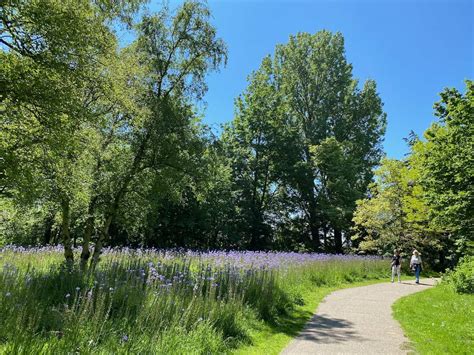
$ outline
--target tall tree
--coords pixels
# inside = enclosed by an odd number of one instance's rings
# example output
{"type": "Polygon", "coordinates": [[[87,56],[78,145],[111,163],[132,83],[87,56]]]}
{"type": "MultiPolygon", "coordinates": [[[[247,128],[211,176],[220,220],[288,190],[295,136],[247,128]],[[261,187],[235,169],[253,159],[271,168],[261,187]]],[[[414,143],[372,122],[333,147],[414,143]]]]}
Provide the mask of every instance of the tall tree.
{"type": "Polygon", "coordinates": [[[466,81],[467,90],[464,95],[453,89],[448,89],[441,93],[441,101],[435,105],[435,113],[441,119],[425,131],[423,140],[411,134],[408,140],[411,150],[407,158],[403,161],[385,159],[376,173],[376,182],[372,185],[369,197],[358,202],[358,207],[354,217],[355,229],[354,241],[359,250],[380,253],[390,252],[395,247],[408,250],[414,248],[425,251],[426,258],[436,269],[452,265],[460,255],[468,253],[473,243],[473,192],[474,161],[471,154],[474,149],[473,110],[474,104],[473,85],[472,81],[466,81]]]}
{"type": "Polygon", "coordinates": [[[9,0],[2,3],[0,14],[0,53],[2,86],[0,92],[2,115],[2,157],[2,192],[18,197],[26,197],[30,200],[41,198],[50,199],[57,203],[62,213],[62,233],[66,259],[70,263],[73,259],[69,227],[71,218],[71,210],[74,200],[81,199],[85,192],[80,182],[86,180],[81,170],[87,166],[87,161],[81,154],[90,142],[90,137],[85,127],[96,119],[98,114],[91,104],[107,90],[106,70],[108,58],[115,56],[116,39],[109,25],[117,17],[126,18],[140,5],[141,1],[126,1],[107,5],[101,2],[37,0],[33,1],[9,0]]]}
{"type": "Polygon", "coordinates": [[[98,262],[103,243],[109,238],[109,229],[116,217],[121,203],[135,178],[151,169],[158,171],[167,166],[180,166],[172,159],[179,155],[181,140],[191,123],[193,102],[202,98],[207,88],[204,79],[208,70],[216,70],[226,59],[226,49],[223,41],[217,38],[215,29],[209,23],[209,10],[203,3],[190,1],[183,4],[172,18],[167,8],[155,16],[145,16],[138,27],[138,39],[133,45],[139,59],[139,64],[146,70],[143,79],[145,90],[138,100],[149,110],[148,114],[124,126],[129,140],[130,153],[124,162],[123,169],[112,180],[112,188],[105,199],[103,199],[100,232],[94,248],[93,264],[98,262]]]}
{"type": "MultiPolygon", "coordinates": [[[[291,36],[288,44],[277,46],[274,57],[263,60],[260,70],[252,77],[243,101],[238,101],[239,113],[234,126],[241,125],[248,128],[250,140],[242,143],[244,147],[253,151],[252,160],[244,159],[245,168],[256,176],[264,170],[252,166],[258,157],[261,162],[269,161],[274,172],[269,175],[270,180],[266,183],[267,189],[278,190],[292,210],[287,216],[304,219],[308,228],[307,246],[313,249],[320,249],[320,237],[323,230],[333,235],[330,249],[342,252],[342,235],[348,233],[356,200],[363,196],[372,176],[372,169],[378,162],[382,153],[381,142],[385,127],[385,115],[373,81],[366,82],[362,89],[358,89],[357,83],[352,77],[352,67],[345,58],[343,37],[340,33],[333,34],[327,31],[322,31],[313,35],[305,33],[291,36]],[[270,152],[263,160],[261,155],[257,155],[265,146],[270,146],[270,152]],[[265,135],[260,135],[261,127],[265,127],[265,135]],[[254,142],[260,143],[257,150],[254,142]]],[[[254,181],[266,181],[261,178],[254,181]]]]}
{"type": "Polygon", "coordinates": [[[240,233],[243,244],[252,249],[262,249],[270,246],[272,231],[272,227],[269,218],[272,207],[272,199],[278,180],[274,170],[277,148],[277,126],[282,124],[278,121],[278,97],[272,76],[272,60],[268,57],[263,60],[261,67],[249,77],[249,85],[244,94],[236,100],[236,118],[223,134],[223,140],[232,168],[233,191],[236,196],[236,204],[238,208],[237,216],[239,220],[236,225],[236,233],[240,233]]]}
{"type": "Polygon", "coordinates": [[[435,123],[425,131],[424,136],[425,140],[420,140],[414,144],[411,159],[420,171],[420,184],[424,187],[426,203],[432,208],[431,217],[435,225],[457,241],[460,253],[466,253],[468,248],[474,248],[474,111],[474,82],[469,79],[466,83],[466,91],[464,95],[455,89],[447,89],[441,93],[441,101],[435,104],[435,114],[439,117],[439,122],[435,123]]]}
{"type": "Polygon", "coordinates": [[[328,223],[335,240],[335,251],[342,252],[342,232],[347,232],[352,210],[357,197],[364,193],[371,176],[372,168],[377,164],[382,152],[380,144],[385,129],[385,116],[382,111],[382,105],[373,81],[368,81],[360,91],[357,87],[357,83],[352,77],[352,67],[345,58],[343,37],[340,33],[332,34],[326,30],[313,35],[302,33],[290,38],[289,44],[277,47],[274,60],[276,77],[284,96],[289,122],[297,134],[288,142],[298,154],[294,156],[287,175],[291,186],[299,196],[308,224],[312,241],[316,249],[320,247],[320,229],[328,223]],[[331,164],[325,164],[312,152],[325,154],[329,137],[340,143],[340,158],[331,164]],[[337,217],[327,220],[324,214],[327,210],[329,201],[333,201],[333,209],[344,211],[337,217]],[[353,163],[337,169],[334,165],[349,162],[353,163]],[[336,196],[346,195],[347,201],[338,200],[336,196]],[[352,191],[337,191],[343,187],[352,189],[352,191]],[[352,177],[352,181],[346,182],[347,177],[352,177]]]}

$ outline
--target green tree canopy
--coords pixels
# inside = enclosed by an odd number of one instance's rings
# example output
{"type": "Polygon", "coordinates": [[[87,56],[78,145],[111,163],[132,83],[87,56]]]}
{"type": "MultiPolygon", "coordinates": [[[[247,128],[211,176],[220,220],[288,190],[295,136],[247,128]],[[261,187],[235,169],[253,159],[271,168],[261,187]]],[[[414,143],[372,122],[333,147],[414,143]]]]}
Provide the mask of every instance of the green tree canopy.
{"type": "Polygon", "coordinates": [[[474,82],[469,80],[466,83],[466,91],[464,95],[455,89],[446,89],[440,94],[441,100],[435,104],[435,113],[440,120],[424,132],[424,140],[419,140],[413,147],[411,160],[415,163],[420,172],[420,184],[424,187],[426,203],[432,208],[431,217],[435,226],[456,240],[461,250],[465,252],[469,244],[472,249],[474,240],[474,98],[474,82]]]}
{"type": "Polygon", "coordinates": [[[426,130],[422,140],[412,136],[409,140],[411,151],[404,161],[385,159],[376,173],[376,181],[371,187],[369,197],[359,201],[354,220],[356,233],[354,237],[355,247],[365,252],[387,253],[396,247],[408,251],[414,248],[424,251],[427,259],[436,267],[442,267],[454,263],[459,256],[470,252],[473,240],[473,195],[474,169],[473,158],[474,144],[473,85],[472,81],[467,81],[464,95],[453,89],[447,89],[441,93],[441,101],[435,104],[435,113],[440,119],[426,130]]]}
{"type": "Polygon", "coordinates": [[[362,197],[372,176],[372,169],[379,161],[382,151],[380,146],[385,127],[385,115],[373,81],[367,81],[362,89],[358,88],[357,81],[352,78],[352,66],[346,61],[343,36],[339,33],[333,34],[327,31],[321,31],[313,35],[306,33],[291,36],[287,44],[277,46],[274,56],[265,58],[260,68],[251,76],[245,93],[237,102],[237,116],[233,123],[233,145],[241,173],[236,178],[241,189],[248,192],[249,196],[242,195],[242,201],[246,199],[247,214],[264,226],[277,226],[284,219],[299,220],[308,226],[298,233],[308,237],[301,240],[309,249],[319,249],[322,230],[333,236],[327,240],[326,248],[342,252],[342,236],[349,233],[349,227],[356,200],[362,197]],[[285,211],[280,208],[279,216],[270,221],[269,217],[274,215],[271,204],[267,203],[271,195],[277,204],[283,203],[285,211]]]}

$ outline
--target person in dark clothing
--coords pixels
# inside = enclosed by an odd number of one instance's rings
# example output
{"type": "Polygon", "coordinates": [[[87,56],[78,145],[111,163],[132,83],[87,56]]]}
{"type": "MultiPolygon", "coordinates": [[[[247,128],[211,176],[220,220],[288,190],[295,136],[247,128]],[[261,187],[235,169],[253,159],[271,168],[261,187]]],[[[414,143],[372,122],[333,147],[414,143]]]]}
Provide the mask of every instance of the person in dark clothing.
{"type": "Polygon", "coordinates": [[[391,264],[392,273],[391,280],[392,284],[394,282],[395,274],[396,273],[398,277],[398,281],[400,284],[401,280],[400,278],[401,276],[401,258],[399,250],[395,250],[394,252],[394,256],[393,254],[391,264]]]}

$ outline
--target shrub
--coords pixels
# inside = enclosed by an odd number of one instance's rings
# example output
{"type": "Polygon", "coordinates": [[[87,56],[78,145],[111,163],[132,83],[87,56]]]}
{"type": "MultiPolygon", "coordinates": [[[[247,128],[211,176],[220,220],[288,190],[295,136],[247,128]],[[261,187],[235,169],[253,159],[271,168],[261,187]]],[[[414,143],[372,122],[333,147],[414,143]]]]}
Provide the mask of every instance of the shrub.
{"type": "Polygon", "coordinates": [[[466,256],[461,259],[457,267],[452,271],[448,271],[445,277],[446,282],[452,286],[457,293],[463,293],[474,294],[474,256],[466,256]]]}

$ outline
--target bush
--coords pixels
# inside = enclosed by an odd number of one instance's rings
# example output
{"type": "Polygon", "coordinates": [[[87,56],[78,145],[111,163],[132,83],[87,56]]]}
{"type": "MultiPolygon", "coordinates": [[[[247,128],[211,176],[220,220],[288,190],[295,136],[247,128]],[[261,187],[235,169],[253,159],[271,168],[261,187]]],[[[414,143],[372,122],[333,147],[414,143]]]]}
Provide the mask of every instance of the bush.
{"type": "Polygon", "coordinates": [[[463,293],[474,294],[474,256],[466,256],[461,259],[458,265],[454,271],[448,271],[445,278],[446,282],[452,286],[457,293],[463,293]]]}

